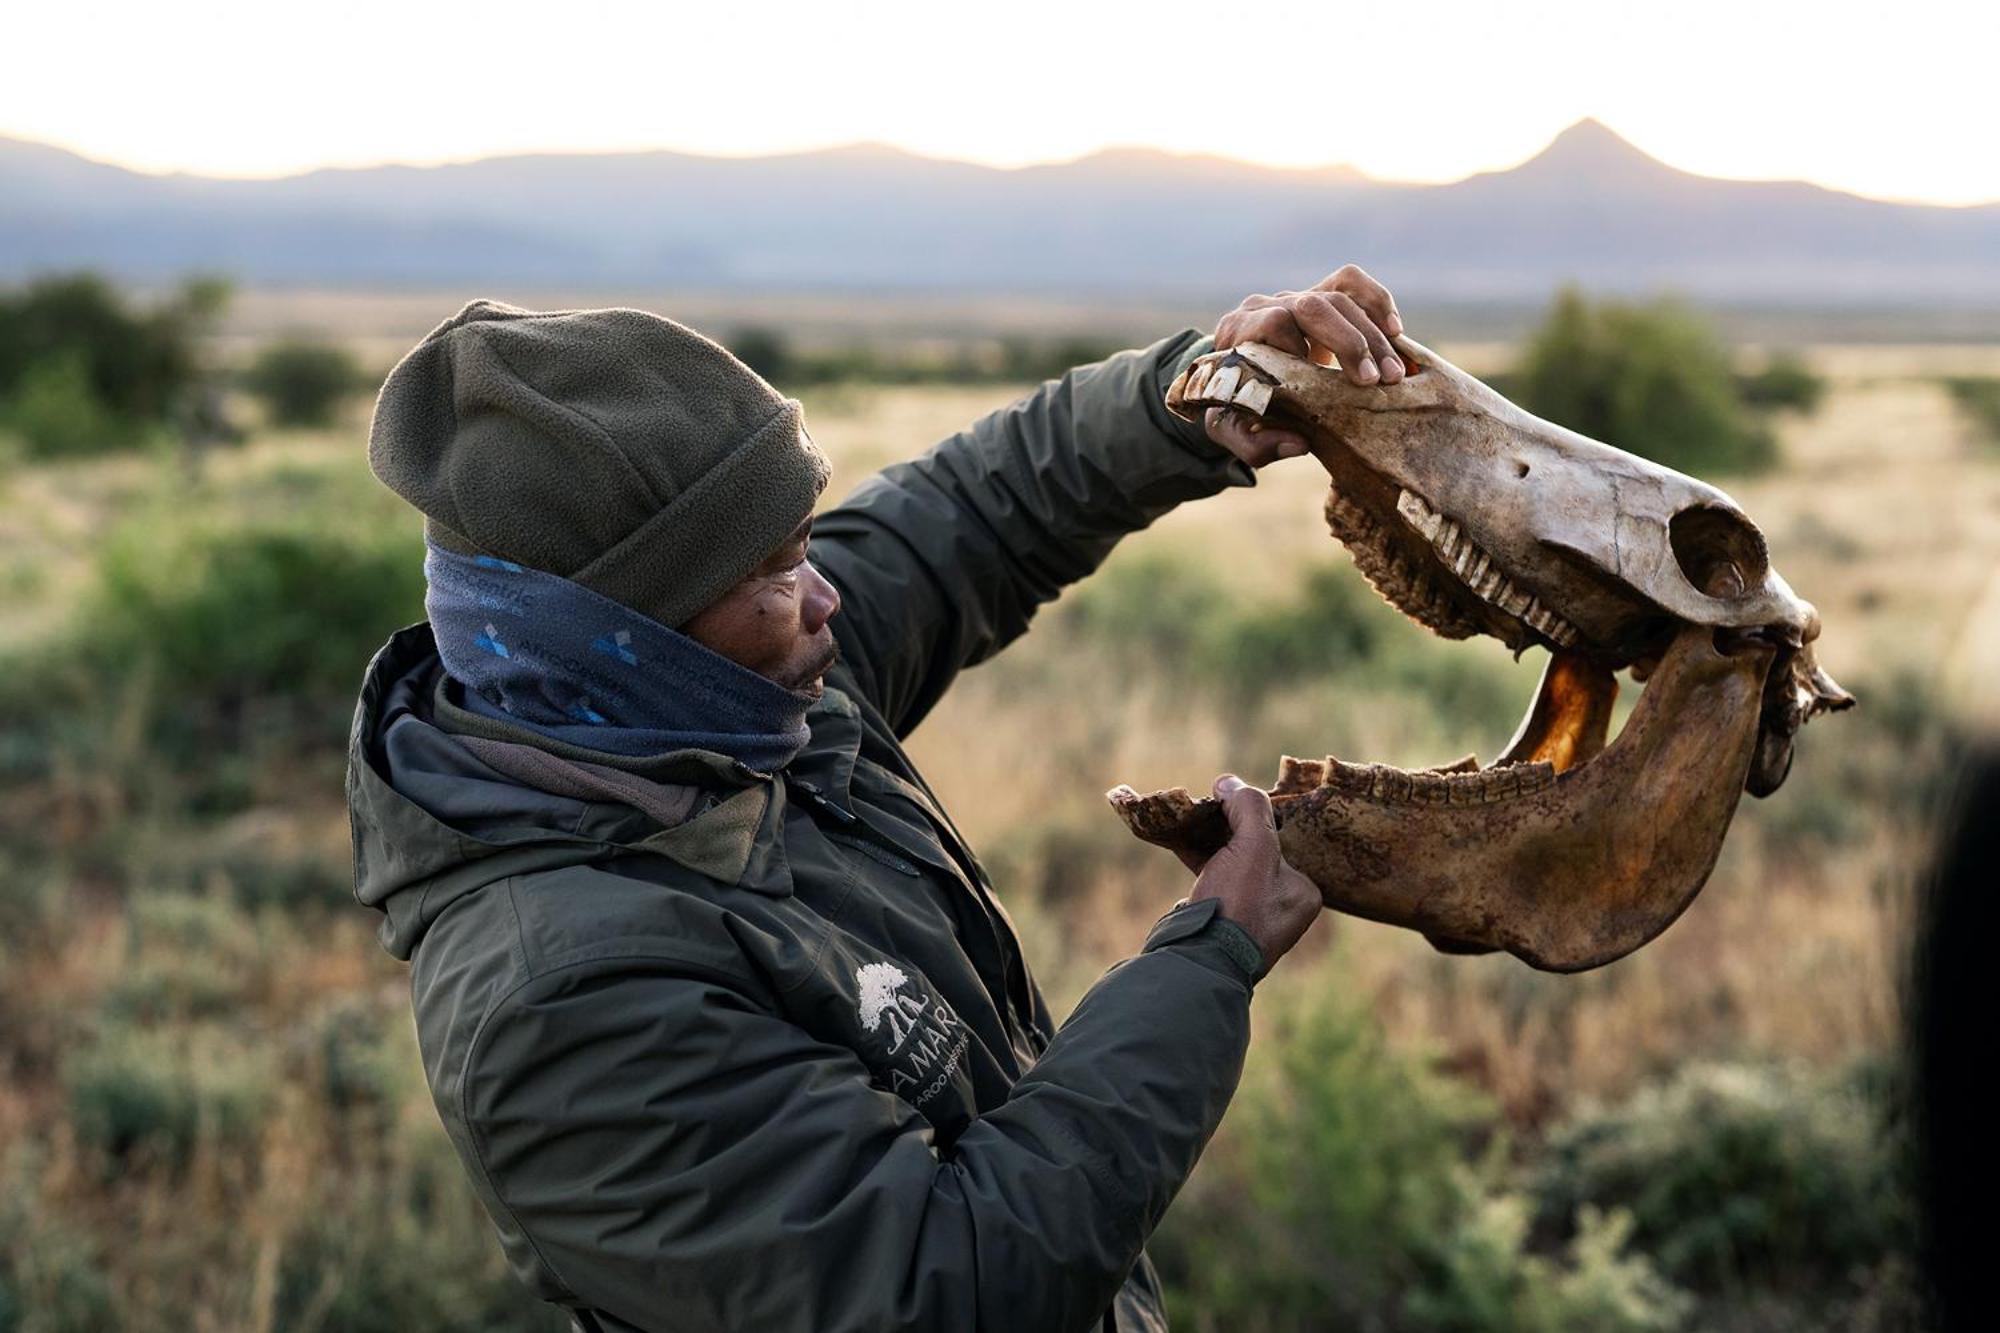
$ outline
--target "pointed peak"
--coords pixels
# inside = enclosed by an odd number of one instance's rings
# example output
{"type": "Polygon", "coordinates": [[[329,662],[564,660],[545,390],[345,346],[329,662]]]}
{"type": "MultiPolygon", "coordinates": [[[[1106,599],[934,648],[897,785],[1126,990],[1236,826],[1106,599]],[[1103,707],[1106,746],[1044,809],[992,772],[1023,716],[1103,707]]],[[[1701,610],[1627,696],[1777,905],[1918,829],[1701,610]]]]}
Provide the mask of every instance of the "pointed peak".
{"type": "Polygon", "coordinates": [[[1541,151],[1523,164],[1520,170],[1553,169],[1563,171],[1587,170],[1599,174],[1609,169],[1664,171],[1672,170],[1594,117],[1586,117],[1571,124],[1558,133],[1541,151]]]}
{"type": "Polygon", "coordinates": [[[1634,152],[1639,151],[1627,140],[1596,117],[1583,117],[1572,123],[1559,132],[1551,142],[1551,147],[1560,144],[1595,144],[1609,146],[1618,146],[1634,152]]]}

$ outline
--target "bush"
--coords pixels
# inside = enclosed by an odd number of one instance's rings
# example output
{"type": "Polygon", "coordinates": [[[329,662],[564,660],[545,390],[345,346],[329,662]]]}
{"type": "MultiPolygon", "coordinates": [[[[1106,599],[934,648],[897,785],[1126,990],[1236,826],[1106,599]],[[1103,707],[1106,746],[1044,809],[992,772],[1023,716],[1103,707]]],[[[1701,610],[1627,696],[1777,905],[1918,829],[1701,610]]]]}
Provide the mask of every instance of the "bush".
{"type": "Polygon", "coordinates": [[[1416,1325],[1446,1333],[1595,1333],[1599,1330],[1664,1331],[1681,1327],[1693,1305],[1687,1295],[1662,1278],[1648,1258],[1626,1253],[1632,1222],[1624,1213],[1606,1214],[1588,1206],[1580,1210],[1575,1234],[1561,1259],[1529,1250],[1531,1201],[1521,1194],[1503,1193],[1480,1199],[1453,1231],[1438,1255],[1439,1281],[1412,1293],[1407,1307],[1416,1325]]]}
{"type": "Polygon", "coordinates": [[[70,1063],[64,1072],[73,1129],[80,1144],[120,1161],[136,1156],[174,1170],[186,1164],[200,1142],[219,1141],[239,1144],[259,1131],[275,1094],[269,1059],[211,1027],[159,1031],[116,1026],[70,1063]]]}
{"type": "Polygon", "coordinates": [[[96,1333],[119,1326],[109,1284],[104,1280],[102,1246],[85,1232],[57,1222],[31,1206],[23,1191],[10,1182],[5,1196],[0,1196],[0,1333],[96,1333]]]}
{"type": "Polygon", "coordinates": [[[153,688],[176,710],[193,703],[222,711],[259,698],[350,702],[364,663],[391,631],[422,616],[424,585],[420,550],[414,540],[364,540],[333,533],[275,527],[200,527],[178,532],[140,525],[116,536],[101,554],[86,623],[95,655],[128,671],[149,671],[153,688]]]}
{"type": "Polygon", "coordinates": [[[264,403],[269,419],[276,425],[312,427],[330,424],[343,400],[362,386],[362,374],[352,355],[345,348],[308,340],[290,339],[264,347],[245,374],[245,386],[264,403]]]}
{"type": "Polygon", "coordinates": [[[1902,1156],[1880,1092],[1855,1079],[1835,1080],[1770,1066],[1710,1065],[1691,1066],[1618,1107],[1585,1111],[1552,1136],[1536,1187],[1545,1222],[1569,1216],[1582,1205],[1626,1208],[1634,1221],[1633,1237],[1672,1277],[1715,1293],[1788,1284],[1819,1291],[1908,1249],[1911,1224],[1902,1156]]]}
{"type": "Polygon", "coordinates": [[[211,279],[189,282],[167,301],[147,310],[133,310],[107,281],[91,274],[50,277],[0,296],[0,415],[36,457],[62,456],[128,446],[144,436],[146,429],[175,419],[202,378],[198,341],[227,299],[227,287],[211,279]]]}
{"type": "Polygon", "coordinates": [[[1136,677],[1163,678],[1183,689],[1202,689],[1242,716],[1256,711],[1274,691],[1325,680],[1344,691],[1415,695],[1447,728],[1505,726],[1519,710],[1520,681],[1503,654],[1439,640],[1385,604],[1343,557],[1308,567],[1294,593],[1281,599],[1247,599],[1228,590],[1206,566],[1183,559],[1154,555],[1113,563],[1064,600],[1056,614],[1057,632],[1100,649],[1136,677]]]}
{"type": "Polygon", "coordinates": [[[780,332],[762,327],[748,327],[729,335],[727,347],[739,360],[768,381],[787,384],[798,382],[796,361],[789,344],[780,332]]]}
{"type": "MultiPolygon", "coordinates": [[[[422,547],[414,525],[402,521],[399,502],[361,473],[359,482],[309,487],[300,469],[283,469],[222,491],[165,478],[154,495],[132,502],[129,516],[98,542],[95,559],[63,631],[0,654],[0,782],[59,780],[80,813],[95,811],[114,818],[140,805],[210,816],[240,810],[256,800],[278,754],[304,779],[320,781],[323,762],[342,742],[365,665],[390,632],[423,616],[422,547]]],[[[248,885],[247,897],[272,891],[318,896],[319,886],[295,880],[285,885],[248,885]]]]}
{"type": "Polygon", "coordinates": [[[1274,1332],[1342,1327],[1451,1331],[1660,1330],[1678,1326],[1682,1301],[1644,1259],[1623,1255],[1625,1221],[1617,1214],[1585,1216],[1565,1253],[1537,1254],[1530,1247],[1530,1201],[1505,1187],[1494,1110],[1483,1096],[1389,1046],[1364,1008],[1333,995],[1285,992],[1279,1021],[1258,1043],[1275,1065],[1242,1086],[1221,1136],[1152,1243],[1178,1327],[1274,1332]]]}
{"type": "Polygon", "coordinates": [[[1811,370],[1799,356],[1790,352],[1780,352],[1773,355],[1762,371],[1738,378],[1739,393],[1746,404],[1757,408],[1788,409],[1811,413],[1824,397],[1825,381],[1811,370]]]}
{"type": "Polygon", "coordinates": [[[841,384],[1010,384],[1058,378],[1072,368],[1103,359],[1119,349],[1120,345],[1097,339],[1072,337],[1048,339],[1008,338],[997,342],[970,340],[927,346],[880,346],[851,340],[834,349],[804,350],[794,347],[781,332],[765,327],[749,325],[728,335],[726,345],[740,360],[771,382],[787,390],[841,384]]]}
{"type": "Polygon", "coordinates": [[[1149,553],[1135,559],[1114,561],[1059,602],[1056,618],[1061,633],[1102,646],[1133,667],[1155,670],[1180,679],[1204,669],[1205,639],[1233,614],[1233,600],[1224,585],[1204,564],[1149,553]]]}
{"type": "Polygon", "coordinates": [[[1758,471],[1775,461],[1775,444],[1769,433],[1746,409],[1721,342],[1690,310],[1668,299],[1646,304],[1590,303],[1576,289],[1565,289],[1530,342],[1514,380],[1521,404],[1539,415],[1627,451],[1692,474],[1758,471]]]}
{"type": "Polygon", "coordinates": [[[377,1145],[382,1165],[365,1173],[321,1173],[314,1205],[288,1243],[278,1266],[273,1328],[316,1327],[348,1333],[397,1333],[414,1328],[444,1333],[563,1333],[570,1321],[553,1308],[534,1299],[509,1272],[500,1246],[434,1116],[427,1111],[403,1125],[379,1130],[388,1142],[377,1145]]]}
{"type": "Polygon", "coordinates": [[[14,385],[12,393],[0,406],[0,421],[21,444],[21,452],[30,458],[45,459],[81,456],[129,447],[143,432],[137,421],[112,411],[95,393],[83,355],[72,349],[51,355],[26,368],[14,385]]]}
{"type": "Polygon", "coordinates": [[[1242,609],[1216,633],[1211,649],[1214,670],[1222,680],[1281,684],[1347,670],[1384,656],[1392,633],[1407,628],[1414,644],[1425,631],[1389,623],[1394,617],[1354,571],[1332,561],[1310,567],[1294,600],[1242,609]]]}
{"type": "Polygon", "coordinates": [[[2000,444],[2000,378],[1982,377],[1955,377],[1941,381],[1961,412],[1980,435],[1990,443],[2000,444]]]}
{"type": "Polygon", "coordinates": [[[123,1020],[143,1022],[195,1018],[222,1018],[238,1006],[265,964],[267,944],[245,912],[225,897],[154,890],[134,896],[127,906],[128,939],[126,960],[103,1000],[103,1013],[123,1020]]]}

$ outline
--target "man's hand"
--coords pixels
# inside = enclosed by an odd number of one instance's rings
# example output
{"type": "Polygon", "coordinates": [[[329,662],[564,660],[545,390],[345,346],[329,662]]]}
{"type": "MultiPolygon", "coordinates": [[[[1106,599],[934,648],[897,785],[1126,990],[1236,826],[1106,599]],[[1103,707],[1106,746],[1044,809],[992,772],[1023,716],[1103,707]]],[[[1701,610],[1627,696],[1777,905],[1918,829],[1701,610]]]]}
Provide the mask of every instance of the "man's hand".
{"type": "Polygon", "coordinates": [[[1323,905],[1319,890],[1282,858],[1269,794],[1226,773],[1216,780],[1213,793],[1221,800],[1231,829],[1230,841],[1201,864],[1189,866],[1199,872],[1188,901],[1220,898],[1220,915],[1242,927],[1257,943],[1264,956],[1267,972],[1293,947],[1317,917],[1323,905]]]}
{"type": "MultiPolygon", "coordinates": [[[[1354,385],[1396,384],[1406,371],[1389,340],[1404,329],[1390,292],[1357,266],[1347,264],[1307,291],[1248,296],[1219,322],[1214,334],[1217,351],[1245,342],[1262,342],[1327,365],[1335,361],[1354,385]]],[[[1307,441],[1296,432],[1268,426],[1233,408],[1210,407],[1203,424],[1211,439],[1253,467],[1307,453],[1307,441]]]]}

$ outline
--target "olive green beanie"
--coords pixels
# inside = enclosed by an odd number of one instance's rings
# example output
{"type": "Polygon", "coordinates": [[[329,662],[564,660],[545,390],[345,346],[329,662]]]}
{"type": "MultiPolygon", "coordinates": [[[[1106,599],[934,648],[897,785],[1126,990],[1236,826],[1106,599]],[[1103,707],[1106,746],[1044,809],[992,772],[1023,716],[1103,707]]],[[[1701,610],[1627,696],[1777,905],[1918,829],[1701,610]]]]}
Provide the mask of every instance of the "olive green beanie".
{"type": "Polygon", "coordinates": [[[803,432],[801,410],[718,344],[670,320],[632,309],[538,312],[476,300],[432,331],[390,372],[377,401],[368,444],[374,474],[426,516],[426,537],[449,550],[494,556],[572,580],[669,626],[679,626],[753,570],[809,515],[830,474],[826,458],[803,432]]]}

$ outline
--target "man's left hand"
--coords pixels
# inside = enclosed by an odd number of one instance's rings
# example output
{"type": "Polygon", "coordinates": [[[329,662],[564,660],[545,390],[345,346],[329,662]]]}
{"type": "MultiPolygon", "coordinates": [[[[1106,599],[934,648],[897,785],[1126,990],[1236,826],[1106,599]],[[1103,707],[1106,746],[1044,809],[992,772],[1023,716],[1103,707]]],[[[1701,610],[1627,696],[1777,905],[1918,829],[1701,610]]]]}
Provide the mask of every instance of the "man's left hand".
{"type": "MultiPolygon", "coordinates": [[[[1336,363],[1354,385],[1398,384],[1406,370],[1389,341],[1404,328],[1390,291],[1357,266],[1346,265],[1307,290],[1250,295],[1220,320],[1214,333],[1218,352],[1244,342],[1261,342],[1326,365],[1336,363]]],[[[1265,425],[1253,417],[1234,408],[1209,407],[1203,420],[1209,438],[1254,468],[1308,452],[1308,442],[1295,431],[1265,425]]]]}

